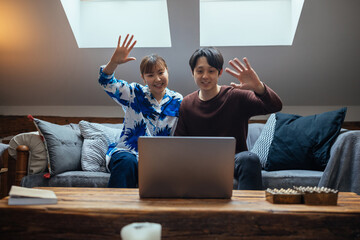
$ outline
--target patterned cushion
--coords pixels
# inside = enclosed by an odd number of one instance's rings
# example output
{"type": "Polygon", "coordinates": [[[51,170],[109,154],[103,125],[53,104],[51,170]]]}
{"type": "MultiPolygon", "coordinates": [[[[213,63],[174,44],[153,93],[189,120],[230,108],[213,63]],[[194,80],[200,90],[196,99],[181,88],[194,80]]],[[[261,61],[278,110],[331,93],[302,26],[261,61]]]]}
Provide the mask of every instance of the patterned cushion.
{"type": "Polygon", "coordinates": [[[81,164],[83,171],[100,172],[107,172],[105,157],[108,150],[108,146],[119,141],[122,130],[122,124],[107,124],[106,126],[103,124],[87,122],[88,121],[80,121],[79,125],[81,133],[84,138],[81,157],[81,164]]]}
{"type": "Polygon", "coordinates": [[[267,160],[270,147],[273,140],[275,130],[276,120],[275,114],[271,114],[266,123],[259,137],[250,151],[258,155],[262,168],[265,168],[266,162],[267,160]]]}

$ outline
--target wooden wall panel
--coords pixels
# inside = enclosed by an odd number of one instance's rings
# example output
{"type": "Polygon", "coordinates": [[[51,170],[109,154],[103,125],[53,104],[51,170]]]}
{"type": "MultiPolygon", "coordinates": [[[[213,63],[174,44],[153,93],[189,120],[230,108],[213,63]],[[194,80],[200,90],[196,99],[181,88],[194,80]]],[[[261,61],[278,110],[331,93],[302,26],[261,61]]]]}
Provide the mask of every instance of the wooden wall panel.
{"type": "MultiPolygon", "coordinates": [[[[0,138],[5,138],[3,137],[12,136],[21,133],[25,132],[36,131],[33,121],[29,120],[27,116],[0,116],[0,138]]],[[[111,118],[89,117],[70,117],[48,116],[33,116],[36,118],[60,125],[63,125],[71,123],[77,123],[82,120],[85,120],[90,122],[107,123],[122,123],[124,118],[111,118]]]]}
{"type": "MultiPolygon", "coordinates": [[[[12,136],[21,133],[25,132],[36,131],[36,129],[32,121],[31,121],[25,116],[8,116],[0,115],[0,138],[5,138],[3,137],[12,136]]],[[[61,125],[72,123],[77,123],[82,120],[85,120],[90,122],[107,123],[122,123],[124,118],[113,118],[91,117],[71,117],[49,116],[33,116],[36,118],[44,120],[53,123],[61,125]]],[[[343,128],[354,130],[360,130],[360,122],[343,122],[343,128]]],[[[265,123],[267,120],[250,120],[250,123],[265,123]]]]}

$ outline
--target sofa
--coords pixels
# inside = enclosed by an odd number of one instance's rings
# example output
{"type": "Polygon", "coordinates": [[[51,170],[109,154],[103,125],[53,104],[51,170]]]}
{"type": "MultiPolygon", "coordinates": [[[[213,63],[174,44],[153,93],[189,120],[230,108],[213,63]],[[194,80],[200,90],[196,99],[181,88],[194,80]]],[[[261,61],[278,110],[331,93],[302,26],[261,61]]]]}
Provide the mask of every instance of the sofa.
{"type": "MultiPolygon", "coordinates": [[[[9,145],[9,155],[16,159],[16,168],[15,173],[17,184],[26,187],[106,187],[110,176],[105,165],[105,155],[108,145],[111,145],[123,130],[123,124],[110,124],[81,121],[77,124],[59,125],[51,123],[38,119],[33,119],[38,131],[18,134],[11,139],[9,145]]],[[[290,166],[283,169],[267,169],[267,163],[262,162],[263,166],[262,174],[263,182],[263,188],[291,188],[295,186],[321,186],[334,188],[343,191],[351,191],[360,194],[360,152],[359,148],[360,140],[360,131],[342,129],[341,124],[344,119],[344,115],[339,121],[337,128],[331,132],[332,136],[327,136],[327,162],[321,166],[290,166]]],[[[275,124],[270,122],[270,116],[266,123],[249,123],[247,143],[249,149],[259,155],[263,155],[259,149],[255,151],[256,146],[265,146],[259,138],[267,139],[269,130],[275,124]]],[[[290,137],[301,140],[300,134],[290,137]]],[[[234,178],[234,190],[237,186],[237,182],[234,178]]],[[[330,116],[324,116],[327,122],[330,116]]],[[[316,115],[315,119],[322,118],[316,115]]],[[[269,156],[272,150],[268,151],[269,156]]]]}

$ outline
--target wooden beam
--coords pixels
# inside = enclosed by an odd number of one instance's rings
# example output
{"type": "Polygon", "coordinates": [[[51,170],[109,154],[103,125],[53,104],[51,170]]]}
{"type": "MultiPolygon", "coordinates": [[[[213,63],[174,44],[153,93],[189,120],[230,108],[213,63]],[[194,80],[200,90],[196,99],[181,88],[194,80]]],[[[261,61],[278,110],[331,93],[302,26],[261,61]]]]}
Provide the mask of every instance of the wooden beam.
{"type": "MultiPolygon", "coordinates": [[[[17,135],[17,134],[26,132],[37,131],[32,121],[26,116],[6,116],[2,115],[0,118],[0,138],[4,138],[4,137],[17,135]]],[[[124,118],[109,118],[103,117],[105,118],[95,117],[72,117],[50,116],[32,116],[36,118],[56,124],[63,125],[74,123],[78,123],[82,120],[91,122],[106,123],[122,123],[124,118]]]]}
{"type": "MultiPolygon", "coordinates": [[[[31,121],[25,116],[10,116],[0,115],[0,138],[17,135],[17,134],[27,132],[36,131],[36,129],[32,121],[31,121]]],[[[73,117],[51,116],[33,116],[36,118],[56,124],[63,125],[74,123],[78,123],[82,120],[99,123],[122,123],[124,118],[117,118],[111,117],[113,118],[99,117],[73,117]]],[[[352,130],[360,130],[360,121],[354,121],[352,122],[344,122],[342,126],[344,128],[352,130]]],[[[249,123],[266,123],[266,120],[250,120],[249,123]]]]}

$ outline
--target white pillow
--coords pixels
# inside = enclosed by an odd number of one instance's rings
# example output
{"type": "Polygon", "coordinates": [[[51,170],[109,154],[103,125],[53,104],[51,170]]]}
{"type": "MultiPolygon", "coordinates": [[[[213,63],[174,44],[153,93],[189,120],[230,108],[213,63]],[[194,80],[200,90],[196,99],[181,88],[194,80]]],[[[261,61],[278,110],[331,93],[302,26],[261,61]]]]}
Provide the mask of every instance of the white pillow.
{"type": "Polygon", "coordinates": [[[105,126],[104,124],[94,123],[88,122],[83,120],[79,122],[79,127],[84,140],[82,148],[81,161],[82,171],[103,172],[107,172],[106,163],[105,159],[107,150],[109,145],[113,143],[117,143],[120,137],[122,130],[122,124],[114,124],[112,125],[108,124],[105,126]]]}
{"type": "Polygon", "coordinates": [[[25,145],[29,147],[29,152],[28,171],[27,175],[30,175],[44,172],[47,168],[47,154],[45,146],[38,132],[28,132],[26,133],[22,133],[15,136],[10,140],[9,145],[8,151],[10,156],[16,159],[16,148],[20,145],[25,145]]]}

